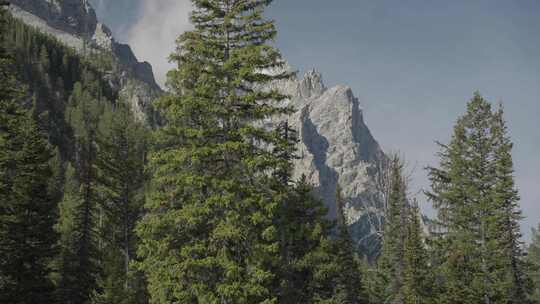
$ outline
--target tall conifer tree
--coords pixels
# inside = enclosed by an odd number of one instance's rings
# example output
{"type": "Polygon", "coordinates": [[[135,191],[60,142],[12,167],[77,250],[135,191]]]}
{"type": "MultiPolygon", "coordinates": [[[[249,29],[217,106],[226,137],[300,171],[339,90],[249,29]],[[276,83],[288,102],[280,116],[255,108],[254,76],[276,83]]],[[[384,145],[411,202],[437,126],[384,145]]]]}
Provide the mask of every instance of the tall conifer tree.
{"type": "Polygon", "coordinates": [[[430,272],[430,267],[424,241],[421,216],[419,207],[416,200],[411,207],[409,214],[407,226],[407,234],[404,249],[404,274],[403,289],[402,293],[404,297],[403,304],[421,304],[432,303],[431,298],[433,294],[432,285],[433,276],[430,272]]]}
{"type": "Polygon", "coordinates": [[[144,288],[144,281],[139,273],[133,269],[132,265],[136,256],[135,251],[137,240],[135,233],[135,223],[142,215],[144,199],[144,188],[145,180],[144,167],[147,139],[147,132],[141,123],[136,121],[128,105],[121,101],[113,107],[105,107],[105,111],[100,120],[98,144],[99,148],[97,161],[98,177],[98,192],[102,198],[101,206],[104,211],[103,225],[100,229],[100,238],[104,240],[103,250],[103,276],[100,281],[102,286],[101,293],[96,296],[94,303],[140,303],[145,301],[144,288]]]}
{"type": "Polygon", "coordinates": [[[16,80],[14,67],[8,54],[5,36],[6,32],[6,12],[0,6],[0,257],[0,303],[40,303],[53,301],[53,286],[49,278],[50,272],[49,264],[55,252],[56,235],[53,230],[56,213],[54,197],[49,191],[49,180],[51,173],[49,161],[52,156],[46,138],[34,119],[34,112],[24,108],[25,93],[21,88],[21,84],[16,80]]]}
{"type": "MultiPolygon", "coordinates": [[[[278,267],[278,286],[276,290],[278,303],[313,303],[322,288],[316,278],[317,267],[323,265],[314,253],[318,251],[322,255],[328,252],[321,252],[321,243],[327,243],[333,226],[331,222],[325,218],[327,211],[322,202],[314,197],[311,188],[303,177],[287,195],[286,202],[282,208],[282,213],[277,224],[280,233],[280,259],[278,267]]],[[[331,294],[334,287],[325,289],[331,294]]]]}
{"type": "Polygon", "coordinates": [[[345,213],[345,202],[342,195],[341,187],[338,185],[336,191],[337,217],[337,235],[333,245],[334,262],[331,262],[337,266],[334,280],[331,281],[334,286],[333,293],[330,303],[343,303],[360,304],[367,303],[367,301],[360,271],[360,267],[358,259],[355,255],[356,251],[348,229],[345,213]]]}
{"type": "Polygon", "coordinates": [[[502,111],[494,113],[490,104],[477,92],[467,106],[467,113],[458,120],[450,144],[442,146],[440,168],[431,168],[429,173],[432,183],[432,190],[428,195],[438,212],[438,220],[442,233],[437,246],[442,252],[443,259],[438,271],[442,276],[443,289],[439,300],[449,303],[523,303],[525,282],[521,268],[522,258],[519,240],[519,228],[517,224],[520,217],[517,194],[512,177],[511,146],[502,117],[502,111]]]}
{"type": "Polygon", "coordinates": [[[533,288],[530,293],[529,298],[533,303],[540,303],[540,225],[532,229],[532,239],[531,243],[528,248],[527,252],[527,256],[526,260],[528,265],[527,274],[531,281],[533,288]]]}
{"type": "Polygon", "coordinates": [[[494,233],[499,235],[499,240],[504,254],[508,291],[509,303],[527,303],[527,294],[530,292],[529,287],[529,279],[526,274],[525,267],[525,258],[524,245],[521,240],[522,236],[520,229],[520,222],[523,218],[519,203],[520,198],[515,185],[513,162],[511,152],[513,147],[504,118],[504,111],[501,104],[498,109],[494,114],[494,124],[492,132],[495,146],[494,151],[494,164],[495,183],[493,189],[493,200],[496,205],[497,211],[500,215],[498,225],[496,225],[494,233]]]}
{"type": "Polygon", "coordinates": [[[99,287],[97,281],[100,275],[100,266],[101,254],[99,249],[98,218],[97,212],[100,199],[97,192],[97,145],[96,140],[99,117],[102,111],[101,101],[95,99],[91,93],[94,88],[93,82],[88,82],[87,88],[80,83],[76,83],[70,102],[70,106],[67,111],[66,118],[72,127],[75,140],[75,153],[72,168],[66,173],[66,183],[63,200],[61,206],[62,213],[58,224],[62,237],[62,253],[59,272],[59,298],[65,303],[90,303],[93,295],[99,287]]]}
{"type": "Polygon", "coordinates": [[[403,294],[404,272],[405,261],[404,259],[405,243],[407,232],[407,220],[409,209],[407,198],[406,181],[404,175],[404,165],[401,159],[395,154],[390,161],[388,204],[385,208],[385,217],[383,237],[382,251],[377,260],[377,267],[371,289],[370,293],[375,302],[386,303],[403,303],[404,298],[403,294]]]}
{"type": "Polygon", "coordinates": [[[290,160],[273,153],[272,147],[285,144],[279,132],[257,123],[276,115],[289,113],[290,109],[279,106],[278,102],[286,98],[276,90],[263,90],[261,86],[275,80],[289,77],[288,73],[273,73],[283,65],[279,52],[268,44],[276,35],[274,24],[264,18],[263,12],[272,1],[192,0],[194,10],[190,16],[195,29],[185,33],[178,40],[178,51],[170,57],[179,65],[177,69],[170,72],[168,82],[171,92],[160,103],[166,125],[156,133],[156,150],[150,155],[150,169],[153,175],[149,199],[146,205],[148,213],[139,225],[141,268],[146,272],[149,282],[149,290],[153,303],[276,303],[275,284],[276,278],[276,265],[279,261],[278,229],[275,225],[275,215],[283,202],[278,194],[283,192],[273,186],[279,184],[273,172],[284,166],[290,166],[290,160]]]}

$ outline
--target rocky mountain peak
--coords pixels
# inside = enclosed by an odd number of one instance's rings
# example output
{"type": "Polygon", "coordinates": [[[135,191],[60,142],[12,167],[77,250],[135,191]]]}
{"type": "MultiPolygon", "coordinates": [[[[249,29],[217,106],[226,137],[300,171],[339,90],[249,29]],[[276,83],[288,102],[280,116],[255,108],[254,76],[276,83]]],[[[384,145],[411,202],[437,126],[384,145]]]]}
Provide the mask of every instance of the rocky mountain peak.
{"type": "Polygon", "coordinates": [[[101,23],[97,23],[96,29],[93,35],[92,40],[95,44],[98,47],[102,49],[111,50],[112,52],[115,42],[112,33],[112,31],[105,25],[101,23]]]}
{"type": "Polygon", "coordinates": [[[316,96],[320,96],[326,89],[325,85],[324,85],[321,73],[313,69],[306,73],[302,79],[299,84],[299,91],[300,95],[304,98],[310,98],[316,96]]]}
{"type": "MultiPolygon", "coordinates": [[[[298,179],[303,175],[314,186],[316,194],[325,202],[331,218],[336,218],[336,189],[339,184],[345,202],[344,207],[345,219],[356,245],[368,258],[373,259],[379,252],[384,211],[377,183],[377,176],[383,171],[387,161],[386,156],[365,123],[360,102],[354,95],[350,87],[342,85],[326,88],[321,73],[311,69],[300,79],[281,80],[269,86],[270,88],[277,89],[291,97],[287,104],[296,108],[296,113],[286,118],[290,126],[296,130],[300,141],[297,148],[299,159],[295,161],[294,179],[298,179]]],[[[292,70],[287,64],[287,70],[292,70]]]]}

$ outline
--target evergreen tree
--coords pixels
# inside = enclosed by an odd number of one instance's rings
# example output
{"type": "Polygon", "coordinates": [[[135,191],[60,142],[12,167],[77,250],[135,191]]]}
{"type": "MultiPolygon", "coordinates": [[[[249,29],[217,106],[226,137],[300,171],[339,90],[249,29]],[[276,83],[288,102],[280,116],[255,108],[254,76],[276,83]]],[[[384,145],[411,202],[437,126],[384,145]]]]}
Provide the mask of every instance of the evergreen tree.
{"type": "Polygon", "coordinates": [[[55,229],[60,236],[59,245],[60,249],[60,253],[54,262],[55,270],[54,278],[57,286],[57,298],[60,303],[76,303],[77,300],[83,302],[89,297],[84,295],[83,285],[79,285],[79,280],[87,280],[87,276],[92,274],[79,272],[79,263],[77,254],[78,240],[78,236],[77,232],[78,224],[76,217],[77,212],[81,206],[80,185],[77,180],[75,168],[68,162],[65,172],[65,183],[63,187],[63,195],[62,200],[59,205],[59,220],[55,227],[55,229]]]}
{"type": "Polygon", "coordinates": [[[506,265],[505,265],[508,290],[509,303],[527,303],[527,294],[530,292],[529,287],[529,280],[526,275],[525,268],[525,254],[523,244],[521,240],[522,235],[520,229],[520,220],[522,220],[522,213],[519,206],[519,195],[515,185],[513,173],[514,173],[512,157],[511,152],[513,145],[508,135],[508,130],[504,117],[504,112],[501,104],[498,110],[494,114],[494,126],[492,132],[494,138],[495,148],[493,161],[495,162],[494,168],[495,178],[495,183],[493,187],[493,201],[499,214],[499,222],[494,227],[493,233],[499,236],[499,241],[502,247],[506,265]]]}
{"type": "Polygon", "coordinates": [[[534,287],[530,294],[529,299],[534,303],[540,303],[540,232],[540,224],[537,229],[533,228],[532,231],[532,241],[528,248],[527,253],[527,262],[529,267],[527,272],[528,276],[531,280],[534,287]]]}
{"type": "Polygon", "coordinates": [[[442,251],[439,255],[444,257],[438,270],[442,275],[441,283],[443,286],[439,301],[450,303],[522,303],[523,295],[523,278],[520,264],[522,259],[519,247],[519,229],[516,224],[520,216],[517,204],[518,198],[513,182],[510,150],[511,146],[506,134],[506,128],[502,119],[502,111],[497,114],[493,112],[489,103],[476,93],[468,105],[467,113],[457,121],[450,145],[442,145],[440,168],[430,168],[430,178],[432,182],[432,190],[428,195],[438,212],[438,222],[443,232],[439,238],[437,247],[442,251]]]}
{"type": "Polygon", "coordinates": [[[280,269],[279,273],[280,283],[278,290],[278,303],[329,303],[366,303],[363,293],[359,270],[350,238],[346,227],[340,226],[338,234],[336,236],[335,225],[325,218],[327,211],[320,200],[313,198],[313,188],[309,186],[303,176],[294,188],[287,201],[283,221],[278,226],[284,237],[280,241],[281,253],[280,269]]]}
{"type": "Polygon", "coordinates": [[[375,280],[371,285],[370,292],[371,296],[376,303],[403,303],[404,299],[403,291],[405,259],[404,261],[405,243],[407,232],[407,221],[409,209],[406,191],[406,181],[403,173],[404,167],[403,163],[397,155],[391,158],[390,166],[388,205],[385,208],[385,217],[382,250],[381,255],[378,259],[375,280]]]}
{"type": "Polygon", "coordinates": [[[43,132],[39,129],[31,111],[26,110],[23,106],[23,98],[25,94],[15,76],[15,71],[6,49],[6,20],[4,8],[0,8],[0,257],[0,303],[33,303],[52,302],[53,286],[49,278],[50,271],[49,264],[55,252],[56,235],[53,230],[55,218],[55,202],[48,190],[49,179],[51,171],[48,162],[52,155],[43,132]]]}
{"type": "Polygon", "coordinates": [[[280,221],[277,225],[280,232],[280,259],[278,269],[279,285],[276,290],[278,303],[315,303],[316,290],[320,290],[318,285],[315,281],[316,269],[318,265],[314,259],[314,252],[320,250],[321,242],[327,242],[333,226],[331,222],[325,219],[327,212],[321,201],[313,197],[312,187],[307,184],[304,176],[288,194],[282,210],[282,216],[279,217],[280,221]]]}
{"type": "Polygon", "coordinates": [[[403,289],[402,293],[404,297],[403,304],[417,304],[432,303],[431,298],[433,291],[431,287],[433,276],[430,272],[430,266],[428,262],[427,250],[424,243],[421,218],[419,207],[416,201],[415,201],[409,214],[407,229],[407,235],[405,243],[404,256],[404,274],[403,289]]]}
{"type": "Polygon", "coordinates": [[[102,286],[102,293],[96,296],[95,303],[139,303],[145,300],[144,293],[140,288],[143,282],[141,275],[135,271],[131,267],[135,257],[136,238],[134,229],[136,221],[141,217],[144,199],[143,194],[145,180],[144,167],[146,144],[146,131],[142,124],[136,122],[131,111],[125,103],[120,102],[112,109],[108,106],[101,118],[99,129],[99,150],[97,164],[99,178],[98,189],[103,202],[102,207],[105,212],[105,218],[101,227],[100,236],[104,241],[103,250],[104,254],[102,286]]]}
{"type": "Polygon", "coordinates": [[[67,255],[60,257],[61,261],[59,291],[60,299],[65,303],[90,303],[91,298],[98,286],[97,281],[100,274],[100,254],[98,244],[97,226],[98,224],[97,211],[99,199],[97,191],[97,178],[96,157],[97,153],[96,138],[98,118],[102,110],[101,103],[93,98],[90,92],[94,87],[85,88],[80,84],[76,84],[71,100],[71,105],[67,112],[67,119],[72,127],[74,133],[76,150],[72,168],[66,175],[66,185],[61,209],[69,213],[63,213],[60,219],[59,227],[70,227],[60,231],[64,240],[62,252],[67,255]],[[66,224],[65,220],[72,225],[66,224]]]}
{"type": "Polygon", "coordinates": [[[333,263],[337,265],[336,277],[332,285],[334,286],[333,293],[331,300],[324,303],[346,303],[355,304],[367,303],[366,296],[364,292],[358,259],[355,255],[355,249],[353,245],[353,241],[350,236],[347,225],[344,210],[344,200],[341,192],[341,188],[338,184],[336,191],[337,217],[338,215],[337,228],[337,237],[333,244],[334,248],[333,253],[335,256],[333,263]]]}
{"type": "MultiPolygon", "coordinates": [[[[51,268],[57,270],[50,276],[57,285],[59,301],[63,303],[85,303],[96,293],[101,294],[105,284],[100,285],[106,275],[117,270],[107,262],[124,254],[120,251],[101,253],[110,242],[100,232],[109,228],[103,201],[105,196],[99,187],[98,175],[98,142],[102,134],[96,133],[96,123],[101,113],[102,101],[116,99],[117,92],[105,81],[103,65],[108,72],[115,67],[103,54],[98,55],[103,59],[98,61],[93,57],[84,58],[54,38],[2,12],[1,47],[1,62],[11,61],[0,85],[2,105],[8,114],[0,125],[6,132],[15,137],[14,129],[21,131],[27,122],[26,116],[30,115],[38,125],[35,134],[39,134],[54,147],[50,164],[51,171],[47,183],[47,189],[51,203],[61,201],[60,208],[61,218],[56,227],[62,236],[59,243],[60,253],[54,260],[51,268]],[[30,101],[34,101],[34,110],[29,114],[30,101]],[[111,269],[102,274],[99,267],[111,269]],[[79,242],[84,239],[91,241],[79,242]]],[[[18,160],[6,151],[5,164],[8,169],[1,177],[0,192],[3,207],[12,186],[11,174],[18,173],[18,160]]],[[[133,274],[130,284],[135,294],[144,294],[144,285],[139,275],[133,274]]],[[[124,289],[125,276],[120,275],[118,279],[112,279],[117,287],[124,289]]],[[[43,236],[54,242],[55,233],[48,233],[43,228],[43,236]]],[[[118,273],[125,274],[125,261],[123,257],[118,273]]],[[[56,206],[52,206],[45,215],[55,214],[56,206]]],[[[22,150],[18,142],[12,149],[22,150]]],[[[36,280],[40,280],[40,275],[35,275],[36,280]]],[[[48,301],[44,295],[42,301],[48,301]]]]}
{"type": "Polygon", "coordinates": [[[0,301],[8,303],[38,303],[52,301],[53,289],[52,283],[49,278],[50,271],[49,264],[55,252],[56,235],[53,230],[55,219],[55,202],[48,191],[50,172],[48,162],[51,156],[46,140],[31,117],[22,115],[14,124],[2,124],[9,135],[3,136],[0,145],[2,152],[1,158],[2,184],[7,186],[7,194],[2,194],[2,207],[0,217],[0,233],[1,239],[0,254],[2,258],[0,265],[1,282],[0,287],[0,301]]]}
{"type": "Polygon", "coordinates": [[[261,86],[272,81],[289,77],[288,73],[271,73],[283,65],[279,52],[266,43],[277,35],[273,23],[263,17],[264,8],[272,1],[194,0],[191,20],[195,29],[185,33],[178,39],[178,51],[170,57],[178,63],[178,69],[170,72],[168,83],[172,93],[160,101],[166,123],[156,134],[156,150],[150,155],[150,169],[153,175],[147,208],[148,213],[139,224],[138,231],[141,241],[138,252],[142,260],[139,267],[145,271],[149,282],[149,291],[152,303],[276,303],[275,285],[279,255],[278,229],[275,224],[276,214],[283,202],[281,194],[287,192],[275,188],[277,177],[273,172],[290,165],[290,161],[273,153],[272,147],[284,144],[280,132],[258,123],[275,115],[290,113],[290,109],[278,106],[285,97],[276,90],[263,90],[261,86]]]}

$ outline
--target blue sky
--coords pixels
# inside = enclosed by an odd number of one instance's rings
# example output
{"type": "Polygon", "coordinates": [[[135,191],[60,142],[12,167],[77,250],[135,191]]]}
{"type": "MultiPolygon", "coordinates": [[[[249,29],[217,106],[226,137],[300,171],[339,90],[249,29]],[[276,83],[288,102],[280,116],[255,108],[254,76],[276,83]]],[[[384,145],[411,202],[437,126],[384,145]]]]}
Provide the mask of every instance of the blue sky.
{"type": "MultiPolygon", "coordinates": [[[[276,0],[269,10],[269,16],[275,19],[279,30],[278,45],[289,62],[301,71],[314,68],[322,72],[327,85],[343,84],[350,85],[363,106],[365,119],[373,134],[386,151],[399,151],[406,157],[413,172],[413,192],[429,186],[423,167],[436,163],[434,140],[447,142],[454,123],[474,91],[478,90],[493,103],[503,102],[515,146],[514,155],[517,182],[520,190],[525,218],[522,231],[528,235],[530,228],[540,222],[540,121],[540,1],[534,0],[407,0],[276,0]]],[[[120,40],[130,41],[137,53],[157,67],[158,79],[167,67],[163,53],[172,48],[173,37],[189,27],[186,21],[188,0],[93,0],[101,3],[103,9],[97,12],[108,23],[113,23],[113,28],[120,40]],[[161,32],[166,27],[174,28],[158,40],[146,30],[155,25],[161,32]]],[[[431,212],[426,203],[424,210],[431,212]]]]}
{"type": "Polygon", "coordinates": [[[387,151],[400,151],[408,159],[414,178],[412,187],[416,190],[429,186],[423,167],[436,163],[434,140],[448,141],[454,122],[464,111],[466,103],[476,89],[494,103],[503,102],[515,146],[514,153],[517,180],[525,216],[524,231],[528,235],[531,226],[540,222],[540,101],[540,1],[532,0],[509,1],[495,0],[473,1],[469,0],[437,1],[420,0],[396,1],[339,0],[335,1],[311,0],[276,1],[271,10],[280,31],[277,43],[289,61],[301,70],[315,67],[322,72],[328,84],[346,84],[351,86],[363,105],[365,118],[375,137],[387,151]]]}

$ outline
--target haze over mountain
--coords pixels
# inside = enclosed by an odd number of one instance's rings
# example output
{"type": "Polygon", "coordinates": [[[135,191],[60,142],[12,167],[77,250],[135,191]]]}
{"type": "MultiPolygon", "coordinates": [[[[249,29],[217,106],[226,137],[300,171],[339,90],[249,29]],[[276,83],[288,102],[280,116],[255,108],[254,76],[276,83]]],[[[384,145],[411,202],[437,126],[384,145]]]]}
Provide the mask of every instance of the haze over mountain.
{"type": "Polygon", "coordinates": [[[182,0],[140,0],[132,1],[90,0],[98,13],[98,18],[111,27],[116,37],[120,40],[129,43],[140,58],[152,62],[158,83],[163,86],[165,83],[167,71],[171,69],[171,65],[168,61],[168,57],[174,50],[174,42],[180,33],[190,28],[188,17],[190,9],[190,1],[182,0]]]}

